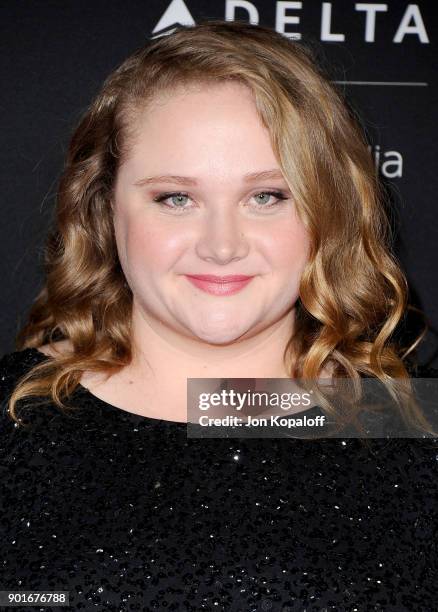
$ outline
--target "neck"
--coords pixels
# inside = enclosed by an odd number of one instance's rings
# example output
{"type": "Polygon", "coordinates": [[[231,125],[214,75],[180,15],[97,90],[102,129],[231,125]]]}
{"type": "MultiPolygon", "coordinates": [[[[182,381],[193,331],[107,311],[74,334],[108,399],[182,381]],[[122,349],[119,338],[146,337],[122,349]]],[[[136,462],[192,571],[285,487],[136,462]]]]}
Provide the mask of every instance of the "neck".
{"type": "MultiPolygon", "coordinates": [[[[182,335],[156,319],[146,315],[134,305],[132,319],[132,338],[133,356],[132,361],[117,379],[114,392],[120,405],[131,402],[137,408],[133,411],[143,414],[146,407],[147,415],[168,420],[187,421],[187,378],[290,378],[283,361],[283,351],[293,332],[295,309],[289,311],[287,315],[256,335],[225,345],[213,345],[182,335]]],[[[212,381],[204,381],[198,392],[217,392],[217,385],[212,381]]]]}

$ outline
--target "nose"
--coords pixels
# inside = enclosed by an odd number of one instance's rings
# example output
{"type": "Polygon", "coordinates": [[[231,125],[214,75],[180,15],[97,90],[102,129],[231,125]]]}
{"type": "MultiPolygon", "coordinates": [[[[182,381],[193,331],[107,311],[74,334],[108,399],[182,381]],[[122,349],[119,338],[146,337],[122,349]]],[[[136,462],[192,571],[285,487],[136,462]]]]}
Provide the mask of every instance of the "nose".
{"type": "Polygon", "coordinates": [[[242,259],[247,256],[249,249],[249,245],[245,235],[242,219],[238,219],[236,211],[228,210],[224,207],[220,210],[211,211],[211,214],[206,217],[200,230],[200,235],[196,247],[197,254],[201,259],[223,265],[233,261],[242,259]]]}

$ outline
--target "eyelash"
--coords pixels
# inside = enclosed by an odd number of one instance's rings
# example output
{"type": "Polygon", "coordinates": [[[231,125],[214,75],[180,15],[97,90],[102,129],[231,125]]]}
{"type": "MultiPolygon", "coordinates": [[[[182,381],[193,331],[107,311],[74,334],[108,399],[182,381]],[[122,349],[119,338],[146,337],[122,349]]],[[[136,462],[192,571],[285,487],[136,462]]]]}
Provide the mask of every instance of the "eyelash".
{"type": "MultiPolygon", "coordinates": [[[[153,201],[174,210],[185,210],[188,208],[184,206],[170,206],[166,204],[163,204],[163,201],[172,197],[176,196],[180,196],[189,197],[189,194],[185,192],[167,192],[157,196],[153,198],[153,201]]],[[[282,191],[272,191],[266,190],[253,194],[256,196],[261,194],[275,196],[279,201],[289,200],[288,196],[282,191]]],[[[270,209],[279,206],[280,202],[274,202],[276,203],[266,205],[260,204],[256,205],[256,208],[263,209],[270,209]]]]}

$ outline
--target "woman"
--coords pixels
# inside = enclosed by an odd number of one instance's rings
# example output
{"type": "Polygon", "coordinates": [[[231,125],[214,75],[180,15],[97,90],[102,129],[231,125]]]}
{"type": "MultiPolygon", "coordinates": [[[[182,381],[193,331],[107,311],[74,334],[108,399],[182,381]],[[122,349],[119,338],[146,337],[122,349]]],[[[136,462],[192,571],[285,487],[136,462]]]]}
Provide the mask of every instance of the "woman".
{"type": "MultiPolygon", "coordinates": [[[[73,134],[58,194],[56,223],[46,246],[46,281],[17,340],[17,351],[2,357],[2,469],[3,589],[68,591],[74,609],[137,610],[432,610],[437,559],[428,539],[433,537],[432,501],[436,491],[435,439],[374,440],[371,452],[357,440],[239,439],[186,439],[188,378],[376,378],[398,393],[395,378],[409,384],[409,375],[437,376],[405,360],[421,339],[408,348],[395,343],[396,332],[408,308],[406,280],[391,252],[382,192],[360,127],[307,48],[264,27],[210,20],[147,43],[110,75],[73,134]]],[[[409,410],[399,397],[403,420],[429,433],[436,433],[420,410],[409,410]]]]}

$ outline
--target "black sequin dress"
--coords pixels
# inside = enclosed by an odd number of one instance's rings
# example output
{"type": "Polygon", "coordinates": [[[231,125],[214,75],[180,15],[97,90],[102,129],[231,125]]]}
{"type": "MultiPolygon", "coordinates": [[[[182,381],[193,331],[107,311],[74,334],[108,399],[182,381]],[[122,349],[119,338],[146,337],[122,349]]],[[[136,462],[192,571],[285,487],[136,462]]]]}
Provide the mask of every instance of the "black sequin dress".
{"type": "MultiPolygon", "coordinates": [[[[137,611],[327,612],[336,611],[432,612],[438,610],[438,439],[372,439],[372,452],[355,439],[188,439],[185,424],[140,416],[112,406],[79,386],[72,397],[82,409],[70,419],[52,405],[34,410],[30,430],[18,428],[6,413],[6,401],[20,376],[47,356],[32,348],[5,355],[0,362],[2,412],[0,433],[1,525],[0,590],[69,591],[70,610],[137,611]]],[[[413,376],[438,377],[438,370],[412,371],[413,376]]],[[[22,610],[49,610],[54,608],[22,606],[22,610]]]]}

